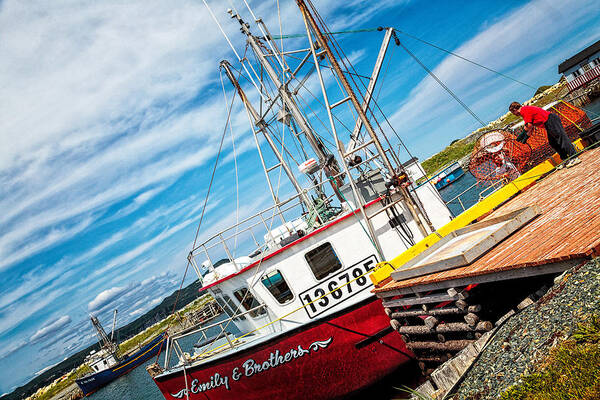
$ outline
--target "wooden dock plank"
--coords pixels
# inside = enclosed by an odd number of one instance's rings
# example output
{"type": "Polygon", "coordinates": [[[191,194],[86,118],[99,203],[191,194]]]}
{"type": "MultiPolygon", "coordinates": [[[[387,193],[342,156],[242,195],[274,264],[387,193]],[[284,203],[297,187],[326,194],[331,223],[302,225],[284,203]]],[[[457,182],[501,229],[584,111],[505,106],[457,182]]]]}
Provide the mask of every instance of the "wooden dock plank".
{"type": "Polygon", "coordinates": [[[538,272],[543,272],[542,266],[572,260],[577,261],[600,253],[600,180],[597,175],[600,170],[600,148],[588,151],[580,155],[582,163],[572,168],[555,171],[493,212],[488,218],[496,217],[527,206],[537,205],[542,209],[542,214],[491,250],[469,265],[406,280],[399,282],[392,281],[374,291],[378,294],[385,291],[452,280],[511,270],[536,267],[538,272]]]}

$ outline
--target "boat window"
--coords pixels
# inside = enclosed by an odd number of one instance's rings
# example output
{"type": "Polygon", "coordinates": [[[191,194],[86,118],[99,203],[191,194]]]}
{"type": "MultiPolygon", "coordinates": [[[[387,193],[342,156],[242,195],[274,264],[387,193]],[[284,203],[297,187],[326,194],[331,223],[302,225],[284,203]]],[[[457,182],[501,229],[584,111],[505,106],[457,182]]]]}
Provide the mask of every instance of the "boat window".
{"type": "Polygon", "coordinates": [[[313,273],[317,280],[320,280],[331,273],[340,269],[342,265],[334,250],[330,243],[327,242],[310,251],[305,254],[305,257],[313,273]]]}
{"type": "Polygon", "coordinates": [[[263,284],[275,298],[280,304],[284,304],[293,298],[293,295],[288,285],[283,276],[279,270],[274,270],[264,276],[261,280],[263,284]]]}
{"type": "MultiPolygon", "coordinates": [[[[223,297],[225,301],[229,306],[231,309],[236,310],[237,310],[238,315],[241,312],[233,301],[228,295],[224,294],[223,293],[223,297]]],[[[247,318],[243,315],[240,315],[233,319],[236,320],[244,320],[247,318]]]]}
{"type": "MultiPolygon", "coordinates": [[[[254,308],[259,306],[260,304],[256,299],[249,291],[247,288],[242,288],[237,290],[233,293],[236,298],[242,305],[246,311],[248,311],[254,308]]],[[[261,315],[266,313],[265,307],[261,307],[249,313],[250,316],[254,318],[261,315]]]]}
{"type": "MultiPolygon", "coordinates": [[[[224,294],[222,299],[220,296],[214,296],[216,301],[229,317],[233,317],[234,316],[234,312],[237,308],[237,306],[233,302],[229,296],[225,295],[224,294]]],[[[234,318],[234,320],[242,319],[246,319],[243,315],[238,317],[234,318]]]]}

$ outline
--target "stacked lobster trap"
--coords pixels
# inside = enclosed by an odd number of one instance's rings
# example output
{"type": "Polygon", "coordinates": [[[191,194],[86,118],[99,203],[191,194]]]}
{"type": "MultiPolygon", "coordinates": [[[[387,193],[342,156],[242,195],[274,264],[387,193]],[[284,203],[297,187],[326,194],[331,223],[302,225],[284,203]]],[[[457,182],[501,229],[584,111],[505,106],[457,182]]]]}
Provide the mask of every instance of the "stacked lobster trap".
{"type": "MultiPolygon", "coordinates": [[[[534,127],[529,138],[526,143],[520,143],[515,133],[507,129],[499,129],[486,132],[479,138],[469,159],[468,168],[472,175],[479,181],[497,181],[502,180],[511,181],[528,170],[543,162],[555,153],[554,149],[549,144],[545,127],[534,127]]],[[[566,133],[571,141],[577,140],[582,132],[593,124],[584,111],[564,101],[560,101],[545,107],[549,111],[559,116],[566,133]]]]}

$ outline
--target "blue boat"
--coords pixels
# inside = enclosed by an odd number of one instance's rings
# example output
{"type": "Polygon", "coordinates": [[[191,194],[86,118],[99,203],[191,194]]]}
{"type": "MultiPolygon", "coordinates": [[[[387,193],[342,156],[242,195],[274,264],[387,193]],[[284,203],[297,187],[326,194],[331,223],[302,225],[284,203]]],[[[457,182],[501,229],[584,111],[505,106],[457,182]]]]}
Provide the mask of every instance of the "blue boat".
{"type": "Polygon", "coordinates": [[[456,181],[463,176],[465,172],[460,166],[459,162],[454,162],[436,174],[431,179],[435,186],[437,190],[440,190],[456,181]]]}
{"type": "Polygon", "coordinates": [[[165,342],[167,337],[164,332],[132,354],[126,355],[122,357],[118,355],[118,347],[112,340],[112,333],[110,340],[97,319],[98,318],[92,316],[92,323],[96,329],[102,348],[97,352],[92,352],[86,358],[86,363],[93,371],[75,381],[85,396],[88,396],[117,378],[129,372],[146,361],[153,356],[157,354],[165,342]]]}

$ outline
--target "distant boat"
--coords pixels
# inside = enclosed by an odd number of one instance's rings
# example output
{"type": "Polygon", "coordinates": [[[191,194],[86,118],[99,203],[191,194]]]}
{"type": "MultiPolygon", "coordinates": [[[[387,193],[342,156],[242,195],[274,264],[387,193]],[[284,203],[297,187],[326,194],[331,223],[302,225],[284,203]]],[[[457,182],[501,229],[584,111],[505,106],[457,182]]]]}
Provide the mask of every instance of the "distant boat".
{"type": "Polygon", "coordinates": [[[460,165],[458,161],[451,164],[433,177],[432,180],[437,190],[440,190],[445,187],[455,182],[464,175],[464,171],[460,165]]]}
{"type": "Polygon", "coordinates": [[[113,341],[114,327],[114,322],[116,319],[116,309],[113,324],[113,328],[110,339],[101,325],[96,316],[91,317],[92,324],[96,330],[102,348],[98,352],[93,351],[87,356],[85,361],[92,371],[86,375],[75,381],[86,397],[106,385],[117,378],[129,372],[146,361],[150,358],[158,353],[166,338],[166,333],[161,334],[132,354],[121,356],[118,353],[118,345],[113,341]]]}

